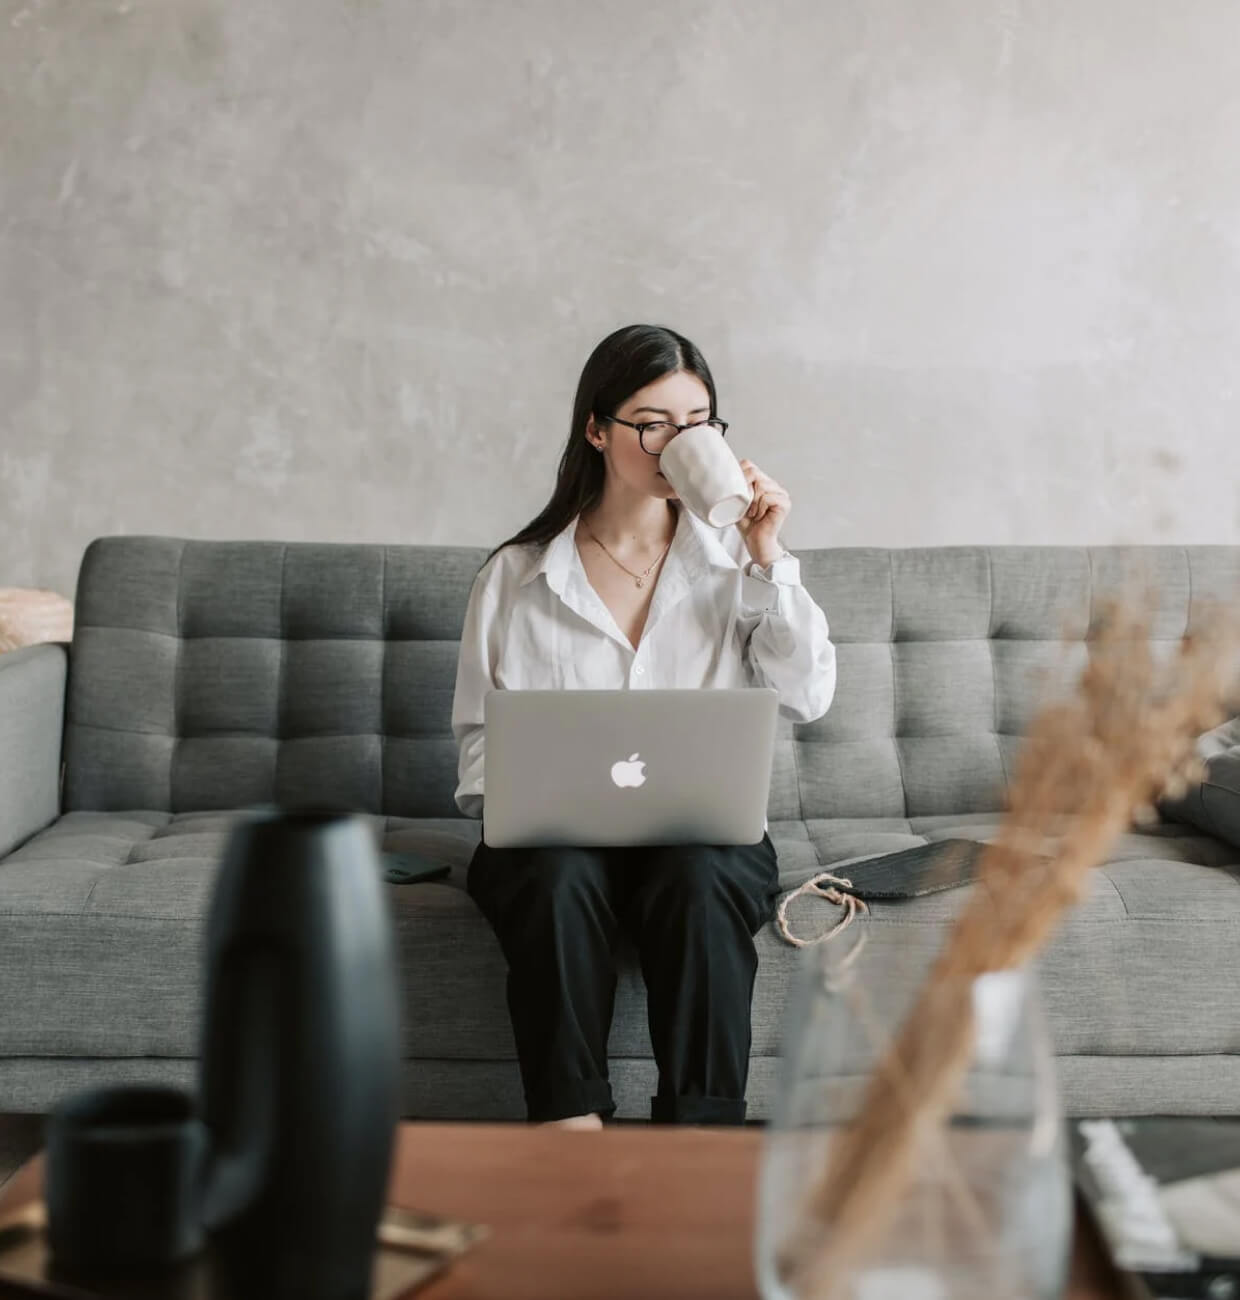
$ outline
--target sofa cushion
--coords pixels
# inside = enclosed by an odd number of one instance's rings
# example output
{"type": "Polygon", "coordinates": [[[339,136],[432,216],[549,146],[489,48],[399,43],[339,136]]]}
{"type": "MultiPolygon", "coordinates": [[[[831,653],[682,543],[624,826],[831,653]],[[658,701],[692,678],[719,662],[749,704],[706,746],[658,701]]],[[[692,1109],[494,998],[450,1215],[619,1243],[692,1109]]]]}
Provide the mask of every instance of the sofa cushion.
{"type": "MultiPolygon", "coordinates": [[[[8,998],[0,1026],[0,1057],[193,1057],[196,1053],[201,990],[203,924],[220,852],[239,812],[184,814],[141,812],[67,814],[0,863],[0,988],[24,991],[8,998]]],[[[1043,990],[1060,1053],[1145,1055],[1240,1052],[1234,991],[1240,984],[1240,851],[1170,821],[1120,837],[1109,863],[1093,874],[1087,896],[1069,915],[1041,960],[1043,990]]],[[[514,1055],[506,1009],[504,961],[492,933],[464,890],[465,872],[479,833],[479,823],[458,818],[419,819],[368,818],[379,844],[416,849],[453,863],[445,882],[390,887],[400,954],[406,1059],[504,1060],[514,1055]]],[[[847,860],[954,835],[987,839],[998,830],[997,814],[770,823],[786,889],[827,865],[846,872],[847,860]]],[[[859,924],[888,952],[893,978],[907,978],[933,956],[970,890],[962,889],[875,907],[859,924]]],[[[767,925],[757,938],[760,960],[753,1010],[754,1055],[776,1054],[783,1010],[798,954],[767,925]]],[[[614,1057],[649,1056],[642,984],[632,953],[624,950],[610,1048],[614,1057]]],[[[794,932],[807,935],[827,929],[837,911],[819,899],[802,899],[791,909],[794,932]]]]}

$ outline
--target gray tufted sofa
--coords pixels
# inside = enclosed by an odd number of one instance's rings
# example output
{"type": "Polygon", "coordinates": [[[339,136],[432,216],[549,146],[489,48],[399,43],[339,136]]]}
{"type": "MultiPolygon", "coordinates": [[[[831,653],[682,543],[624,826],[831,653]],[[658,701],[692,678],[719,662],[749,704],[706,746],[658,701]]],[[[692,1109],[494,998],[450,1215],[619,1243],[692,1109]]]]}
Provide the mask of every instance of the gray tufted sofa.
{"type": "MultiPolygon", "coordinates": [[[[72,645],[46,644],[0,656],[0,1111],[44,1111],[68,1090],[111,1079],[192,1082],[199,1010],[202,924],[220,848],[239,811],[271,800],[344,806],[364,814],[382,844],[415,847],[455,863],[450,882],[392,888],[404,998],[405,1113],[423,1117],[518,1117],[524,1114],[505,1006],[503,958],[462,884],[479,825],[455,813],[456,751],[448,729],[458,635],[471,581],[485,553],[469,548],[184,540],[134,536],[97,539],[82,559],[72,645]]],[[[839,657],[839,691],[827,717],[808,725],[782,724],[768,812],[787,887],[826,865],[951,835],[988,837],[997,827],[1004,783],[1038,698],[1035,668],[1062,682],[1085,662],[1100,594],[1116,588],[1135,557],[1163,592],[1155,636],[1170,648],[1210,600],[1240,593],[1240,548],[972,548],[906,550],[830,549],[801,552],[803,579],[827,614],[839,657]]],[[[1041,960],[1041,981],[1070,1113],[1235,1112],[1240,1104],[1240,850],[1176,822],[1125,835],[1041,960]]],[[[754,1001],[750,1115],[767,1115],[776,1073],[780,1014],[797,953],[768,928],[759,937],[761,964],[754,1001]]],[[[654,1081],[639,974],[625,953],[611,1041],[612,1075],[621,1115],[646,1116],[654,1081]]],[[[869,935],[892,954],[933,950],[964,896],[955,891],[873,910],[869,935]]],[[[831,909],[811,899],[795,919],[800,930],[822,929],[831,909]]]]}

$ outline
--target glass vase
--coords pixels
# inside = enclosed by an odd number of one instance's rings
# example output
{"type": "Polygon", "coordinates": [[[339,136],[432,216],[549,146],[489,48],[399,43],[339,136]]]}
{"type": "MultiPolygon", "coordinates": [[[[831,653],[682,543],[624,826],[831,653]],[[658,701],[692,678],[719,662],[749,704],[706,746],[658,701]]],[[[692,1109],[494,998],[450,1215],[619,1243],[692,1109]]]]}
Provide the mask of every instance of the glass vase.
{"type": "Polygon", "coordinates": [[[853,948],[844,936],[805,949],[785,1018],[780,1088],[764,1143],[759,1179],[755,1250],[757,1279],[763,1300],[1052,1300],[1064,1291],[1071,1240],[1072,1195],[1052,1051],[1031,968],[1022,967],[936,985],[938,1005],[928,1006],[921,994],[934,957],[911,936],[902,944],[871,942],[853,948]],[[866,1229],[847,1246],[830,1207],[839,1208],[861,1180],[839,1179],[836,1200],[823,1197],[824,1177],[832,1155],[850,1138],[855,1160],[873,1161],[889,1153],[899,1133],[903,1173],[879,1203],[859,1200],[850,1208],[866,1229]],[[915,1007],[927,1043],[951,1043],[951,1086],[930,1123],[923,1108],[931,1093],[924,1058],[889,1054],[915,1007]],[[876,1073],[899,1081],[862,1128],[859,1122],[876,1073]],[[897,1111],[922,1118],[901,1128],[897,1111]]]}

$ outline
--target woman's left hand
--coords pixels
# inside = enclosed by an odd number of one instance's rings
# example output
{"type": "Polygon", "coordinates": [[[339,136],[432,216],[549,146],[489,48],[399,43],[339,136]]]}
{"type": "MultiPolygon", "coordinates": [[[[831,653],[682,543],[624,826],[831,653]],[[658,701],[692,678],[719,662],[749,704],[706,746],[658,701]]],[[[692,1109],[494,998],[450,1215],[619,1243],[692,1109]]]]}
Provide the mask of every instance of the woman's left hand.
{"type": "Polygon", "coordinates": [[[791,499],[787,491],[748,459],[741,459],[740,465],[754,492],[754,497],[748,511],[737,524],[753,560],[762,568],[771,563],[784,552],[778,537],[779,531],[791,511],[791,499]]]}

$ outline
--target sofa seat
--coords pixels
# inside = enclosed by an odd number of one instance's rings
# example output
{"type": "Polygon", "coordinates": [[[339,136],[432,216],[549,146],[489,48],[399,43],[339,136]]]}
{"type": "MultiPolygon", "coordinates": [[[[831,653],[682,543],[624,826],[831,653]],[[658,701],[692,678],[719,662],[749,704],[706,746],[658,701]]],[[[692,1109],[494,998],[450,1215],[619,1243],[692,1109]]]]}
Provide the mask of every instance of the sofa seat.
{"type": "MultiPolygon", "coordinates": [[[[0,1024],[0,1058],[158,1058],[190,1060],[197,1055],[204,922],[220,852],[240,811],[179,813],[69,812],[0,862],[0,987],[9,990],[0,1024]],[[38,989],[38,998],[16,996],[20,989],[38,989]]],[[[1039,974],[1056,1049],[1061,1056],[1147,1058],[1240,1055],[1240,940],[1240,852],[1177,823],[1162,823],[1121,836],[1108,863],[1093,873],[1088,892],[1043,954],[1039,974]]],[[[504,997],[504,963],[493,935],[462,887],[480,826],[466,819],[367,818],[378,843],[389,848],[414,848],[454,863],[448,881],[390,888],[400,953],[405,1057],[412,1061],[501,1061],[515,1057],[504,997]]],[[[827,866],[845,872],[849,860],[949,836],[987,839],[998,831],[998,814],[908,818],[771,821],[785,889],[827,866]]],[[[857,924],[890,952],[892,972],[908,971],[931,959],[969,890],[956,890],[875,908],[857,924]]],[[[777,1056],[780,1019],[798,954],[768,926],[758,937],[761,964],[753,1001],[754,1057],[777,1056]]],[[[618,1060],[650,1057],[642,990],[632,953],[624,952],[610,1052],[618,1060]]],[[[839,913],[820,899],[805,897],[792,906],[793,931],[804,936],[822,931],[839,913]]]]}

